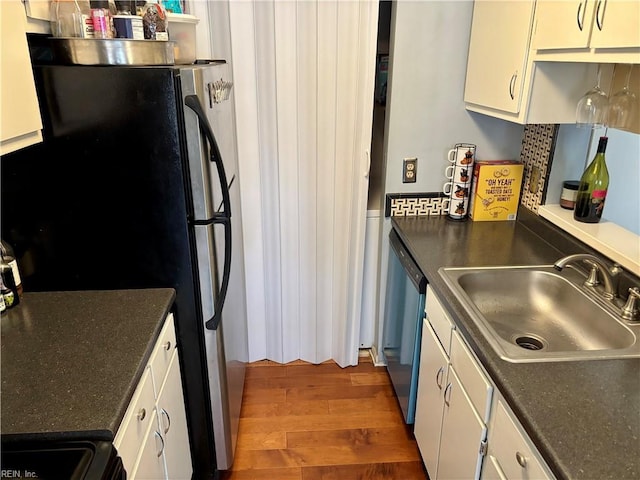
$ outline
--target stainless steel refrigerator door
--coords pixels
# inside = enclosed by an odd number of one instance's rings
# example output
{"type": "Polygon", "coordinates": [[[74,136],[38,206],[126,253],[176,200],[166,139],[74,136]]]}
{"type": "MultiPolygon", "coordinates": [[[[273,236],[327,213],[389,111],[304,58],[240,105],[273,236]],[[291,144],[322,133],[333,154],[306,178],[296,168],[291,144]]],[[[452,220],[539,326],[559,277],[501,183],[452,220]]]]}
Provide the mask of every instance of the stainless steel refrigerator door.
{"type": "MultiPolygon", "coordinates": [[[[229,181],[232,216],[231,223],[233,243],[229,281],[226,299],[222,309],[222,321],[216,330],[204,329],[215,450],[218,469],[225,470],[231,467],[235,450],[244,383],[245,365],[248,360],[247,320],[240,199],[238,181],[235,177],[237,170],[236,142],[232,98],[227,78],[229,70],[227,64],[202,67],[192,67],[181,69],[183,95],[197,94],[212,128],[229,181]]],[[[190,171],[196,220],[205,224],[195,224],[195,230],[202,303],[203,319],[206,323],[215,313],[215,296],[221,280],[226,245],[223,226],[205,222],[218,212],[222,203],[222,194],[215,168],[210,163],[206,141],[201,138],[197,118],[193,112],[185,110],[190,171]]]]}
{"type": "MultiPolygon", "coordinates": [[[[224,165],[228,184],[231,184],[237,173],[237,163],[235,143],[236,139],[233,121],[233,105],[230,99],[232,85],[230,81],[230,69],[228,64],[221,63],[207,66],[184,67],[180,69],[181,86],[184,96],[197,95],[215,135],[224,165]]],[[[222,193],[219,187],[215,168],[210,162],[207,142],[201,137],[198,118],[191,110],[185,108],[185,125],[194,215],[195,220],[208,220],[220,209],[222,202],[222,193]]]]}

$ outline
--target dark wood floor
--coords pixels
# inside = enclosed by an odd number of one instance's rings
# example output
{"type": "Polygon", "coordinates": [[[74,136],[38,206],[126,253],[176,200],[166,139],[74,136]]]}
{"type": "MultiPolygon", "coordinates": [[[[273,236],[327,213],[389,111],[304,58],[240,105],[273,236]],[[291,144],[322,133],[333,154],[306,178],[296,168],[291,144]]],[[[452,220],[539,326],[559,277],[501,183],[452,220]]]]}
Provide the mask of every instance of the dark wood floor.
{"type": "Polygon", "coordinates": [[[223,475],[223,480],[423,480],[427,477],[412,433],[405,425],[386,370],[373,365],[369,357],[361,357],[359,366],[342,369],[333,362],[314,365],[299,361],[284,365],[266,361],[250,364],[247,372],[234,468],[223,475]]]}

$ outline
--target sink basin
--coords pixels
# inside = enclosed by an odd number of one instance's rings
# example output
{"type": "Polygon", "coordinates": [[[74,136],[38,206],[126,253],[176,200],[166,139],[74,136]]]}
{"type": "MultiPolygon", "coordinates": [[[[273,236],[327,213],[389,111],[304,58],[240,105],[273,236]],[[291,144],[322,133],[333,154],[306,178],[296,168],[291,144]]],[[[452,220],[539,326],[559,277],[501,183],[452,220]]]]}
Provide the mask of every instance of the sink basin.
{"type": "Polygon", "coordinates": [[[560,273],[551,266],[518,266],[514,267],[440,268],[439,273],[460,301],[492,347],[503,359],[513,362],[539,362],[634,357],[640,357],[640,347],[637,337],[640,333],[640,326],[618,319],[614,308],[586,293],[582,285],[584,278],[574,270],[566,268],[560,273]]]}

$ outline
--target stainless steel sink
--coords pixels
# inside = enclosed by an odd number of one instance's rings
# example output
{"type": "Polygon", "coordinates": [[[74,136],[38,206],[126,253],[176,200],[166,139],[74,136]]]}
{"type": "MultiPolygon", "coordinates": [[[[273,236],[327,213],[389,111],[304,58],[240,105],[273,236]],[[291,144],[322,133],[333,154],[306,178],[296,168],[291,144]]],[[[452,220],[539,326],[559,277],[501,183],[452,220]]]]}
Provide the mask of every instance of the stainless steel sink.
{"type": "Polygon", "coordinates": [[[633,357],[640,357],[640,322],[627,322],[618,317],[615,307],[607,305],[607,301],[598,299],[595,294],[588,293],[581,284],[586,279],[574,270],[567,268],[560,273],[550,266],[489,267],[477,268],[440,268],[439,273],[458,298],[492,347],[503,359],[513,362],[542,362],[633,357]]]}

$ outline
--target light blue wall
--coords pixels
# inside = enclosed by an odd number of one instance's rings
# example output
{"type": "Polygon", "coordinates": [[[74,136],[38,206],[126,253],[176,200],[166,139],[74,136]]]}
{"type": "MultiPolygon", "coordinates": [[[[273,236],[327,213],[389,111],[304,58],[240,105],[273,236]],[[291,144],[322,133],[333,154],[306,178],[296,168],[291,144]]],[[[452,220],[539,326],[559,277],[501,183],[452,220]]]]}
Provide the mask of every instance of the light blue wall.
{"type": "Polygon", "coordinates": [[[449,163],[446,159],[447,152],[458,142],[477,144],[476,159],[518,159],[521,147],[523,126],[466,111],[463,99],[473,1],[404,1],[394,2],[391,36],[391,60],[387,104],[385,193],[431,192],[440,190],[445,181],[444,170],[449,163]],[[402,162],[405,157],[418,157],[417,183],[402,184],[402,162]]]}

